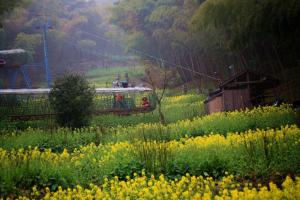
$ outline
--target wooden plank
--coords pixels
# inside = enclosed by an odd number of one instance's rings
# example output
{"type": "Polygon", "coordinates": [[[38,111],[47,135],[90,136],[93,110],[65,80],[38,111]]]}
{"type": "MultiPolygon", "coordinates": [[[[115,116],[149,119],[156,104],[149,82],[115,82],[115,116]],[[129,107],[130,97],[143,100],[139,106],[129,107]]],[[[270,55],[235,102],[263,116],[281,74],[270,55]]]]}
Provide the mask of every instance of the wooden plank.
{"type": "Polygon", "coordinates": [[[216,112],[222,112],[223,110],[223,97],[221,96],[217,96],[219,97],[216,97],[210,101],[206,103],[206,105],[208,113],[209,114],[216,112]]]}
{"type": "Polygon", "coordinates": [[[225,90],[223,95],[224,99],[225,107],[224,107],[226,111],[230,111],[243,108],[252,106],[250,99],[250,91],[247,89],[237,89],[235,90],[225,90]]]}
{"type": "Polygon", "coordinates": [[[13,122],[16,121],[29,121],[40,120],[48,118],[57,115],[55,114],[40,114],[38,115],[14,115],[8,116],[9,120],[13,122]]]}
{"type": "Polygon", "coordinates": [[[149,107],[145,108],[137,107],[139,108],[127,109],[111,109],[101,110],[93,112],[94,115],[101,114],[107,114],[111,113],[116,114],[129,114],[144,113],[153,111],[156,109],[153,107],[149,107]]]}
{"type": "MultiPolygon", "coordinates": [[[[138,107],[140,108],[128,109],[110,109],[94,111],[92,114],[95,115],[106,114],[108,114],[113,113],[111,114],[125,115],[141,113],[145,113],[154,111],[155,109],[154,107],[150,107],[144,108],[138,107]]],[[[27,115],[12,115],[8,116],[9,120],[13,122],[16,121],[29,121],[40,120],[48,118],[53,117],[57,114],[53,113],[51,113],[51,114],[27,115]]]]}

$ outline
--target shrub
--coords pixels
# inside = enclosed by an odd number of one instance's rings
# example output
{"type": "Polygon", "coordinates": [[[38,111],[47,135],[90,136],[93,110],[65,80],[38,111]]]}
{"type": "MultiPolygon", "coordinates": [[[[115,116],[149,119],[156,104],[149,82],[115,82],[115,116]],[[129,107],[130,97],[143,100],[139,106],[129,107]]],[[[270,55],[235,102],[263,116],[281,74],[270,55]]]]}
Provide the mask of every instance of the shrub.
{"type": "Polygon", "coordinates": [[[76,128],[86,126],[89,124],[93,108],[93,100],[95,95],[95,91],[93,87],[91,87],[87,81],[82,75],[71,74],[57,80],[54,84],[53,88],[50,93],[49,98],[50,103],[53,108],[54,112],[57,113],[56,118],[57,123],[61,126],[76,128]]]}

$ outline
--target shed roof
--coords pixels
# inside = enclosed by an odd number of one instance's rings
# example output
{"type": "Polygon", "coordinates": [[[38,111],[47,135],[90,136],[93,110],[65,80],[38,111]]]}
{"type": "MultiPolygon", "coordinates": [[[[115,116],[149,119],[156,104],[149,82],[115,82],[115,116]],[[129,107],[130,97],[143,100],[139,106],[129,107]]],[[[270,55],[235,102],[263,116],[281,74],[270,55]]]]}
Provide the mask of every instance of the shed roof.
{"type": "Polygon", "coordinates": [[[250,70],[245,70],[238,73],[231,77],[227,80],[220,84],[218,89],[210,93],[208,98],[204,102],[207,103],[219,96],[223,95],[223,90],[238,89],[244,88],[248,85],[251,86],[250,88],[260,91],[264,91],[265,90],[279,85],[279,80],[269,75],[266,75],[262,73],[256,71],[250,70]],[[249,81],[247,77],[247,76],[249,75],[249,81]]]}
{"type": "Polygon", "coordinates": [[[217,97],[221,96],[223,93],[223,91],[221,90],[217,90],[209,94],[209,97],[203,102],[206,103],[207,103],[211,101],[217,97]]]}
{"type": "Polygon", "coordinates": [[[250,70],[245,70],[236,74],[227,80],[220,84],[219,88],[223,89],[231,85],[238,87],[244,86],[249,84],[250,85],[254,85],[252,84],[259,85],[265,89],[271,88],[278,85],[279,84],[279,80],[269,75],[264,74],[256,71],[250,70]],[[247,76],[249,76],[249,80],[247,80],[247,76]]]}

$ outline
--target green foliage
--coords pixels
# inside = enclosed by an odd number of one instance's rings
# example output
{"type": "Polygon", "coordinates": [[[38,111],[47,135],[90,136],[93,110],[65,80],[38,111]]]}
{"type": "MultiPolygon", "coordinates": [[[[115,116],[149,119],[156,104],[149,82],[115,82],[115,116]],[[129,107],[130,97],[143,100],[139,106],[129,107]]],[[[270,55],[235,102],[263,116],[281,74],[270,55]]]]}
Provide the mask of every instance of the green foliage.
{"type": "MultiPolygon", "coordinates": [[[[81,145],[85,145],[92,142],[97,143],[104,143],[124,141],[146,140],[167,141],[175,139],[179,139],[186,136],[192,137],[197,136],[201,136],[216,133],[226,135],[230,132],[242,132],[251,129],[255,130],[257,128],[263,129],[270,128],[277,128],[284,125],[296,123],[296,115],[292,108],[283,106],[278,108],[274,107],[257,108],[250,112],[238,112],[218,113],[206,116],[185,120],[181,120],[164,126],[158,123],[141,123],[134,126],[116,126],[116,123],[121,123],[121,120],[126,121],[123,117],[119,118],[115,117],[100,118],[104,121],[113,120],[109,123],[114,127],[102,129],[96,126],[92,127],[88,127],[71,131],[63,128],[53,131],[49,130],[29,129],[19,133],[3,130],[0,142],[0,147],[7,149],[18,148],[32,146],[36,146],[43,149],[48,148],[52,148],[56,151],[61,151],[64,147],[71,151],[81,145]],[[113,123],[114,120],[118,121],[113,123]]],[[[141,120],[141,116],[137,116],[136,120],[128,121],[129,122],[137,123],[137,119],[141,120]]],[[[179,106],[181,110],[188,110],[179,106]]]]}
{"type": "MultiPolygon", "coordinates": [[[[106,40],[108,40],[107,32],[115,32],[115,36],[119,33],[118,29],[109,25],[107,17],[109,10],[105,8],[106,6],[97,1],[89,1],[75,0],[71,1],[59,0],[52,2],[47,0],[43,1],[37,0],[21,0],[17,2],[15,0],[0,3],[0,16],[2,6],[6,6],[13,3],[19,4],[17,8],[12,10],[4,15],[5,20],[0,20],[3,25],[0,31],[0,45],[1,49],[19,48],[23,48],[29,52],[29,62],[38,62],[43,60],[43,49],[40,44],[42,31],[42,25],[45,23],[46,17],[41,15],[47,15],[51,27],[48,31],[47,40],[48,38],[48,55],[52,73],[60,73],[64,72],[70,63],[75,63],[80,62],[80,65],[73,66],[72,71],[85,71],[87,68],[96,63],[103,63],[107,60],[111,61],[111,56],[125,56],[121,46],[109,44],[106,40]],[[90,35],[84,32],[95,34],[97,36],[90,35]]],[[[34,87],[41,87],[43,78],[39,77],[33,80],[34,87]]],[[[119,62],[112,59],[112,63],[119,62]]],[[[30,72],[37,77],[36,73],[30,72]]],[[[129,60],[126,57],[125,61],[129,60]]]]}
{"type": "Polygon", "coordinates": [[[92,144],[79,148],[69,153],[66,149],[61,153],[53,153],[48,148],[42,152],[36,149],[24,149],[5,151],[1,149],[0,176],[0,189],[2,195],[8,195],[15,192],[20,189],[29,189],[34,185],[42,188],[49,187],[52,191],[57,189],[58,186],[67,187],[73,187],[78,184],[83,186],[87,186],[91,183],[96,184],[102,184],[105,178],[112,178],[117,176],[122,180],[127,179],[127,176],[132,176],[134,172],[141,172],[143,168],[148,173],[157,176],[162,173],[168,178],[176,178],[187,173],[198,176],[210,176],[217,178],[224,176],[226,172],[245,178],[249,177],[254,179],[258,178],[265,181],[274,176],[284,177],[288,174],[295,174],[299,173],[300,151],[300,147],[298,143],[300,138],[299,128],[292,126],[290,127],[286,126],[276,130],[261,130],[249,131],[238,134],[232,134],[226,137],[219,135],[191,138],[182,138],[178,141],[172,141],[168,142],[160,141],[149,141],[145,142],[137,140],[131,143],[127,142],[122,142],[115,144],[98,145],[92,144]]]}
{"type": "Polygon", "coordinates": [[[100,67],[89,70],[86,74],[87,79],[91,82],[97,87],[111,87],[113,79],[114,81],[117,74],[121,74],[121,80],[125,79],[124,76],[127,72],[131,83],[138,82],[139,79],[143,76],[144,72],[144,67],[142,66],[115,66],[113,67],[100,67]]]}
{"type": "Polygon", "coordinates": [[[32,62],[36,51],[36,49],[41,43],[41,35],[39,34],[34,34],[19,33],[16,38],[14,43],[14,47],[17,48],[21,48],[26,50],[28,58],[28,61],[32,62]]]}
{"type": "Polygon", "coordinates": [[[97,44],[95,41],[87,39],[83,40],[81,40],[76,43],[80,46],[78,47],[82,48],[92,50],[97,44]]]}
{"type": "Polygon", "coordinates": [[[241,2],[242,1],[218,0],[217,1],[209,0],[203,3],[196,12],[192,21],[192,28],[201,32],[212,27],[214,27],[222,31],[226,36],[228,43],[231,47],[238,47],[251,44],[257,40],[262,40],[261,36],[269,36],[268,40],[274,40],[277,33],[276,32],[274,24],[276,24],[276,29],[281,29],[281,31],[285,31],[281,26],[279,21],[290,20],[296,17],[295,13],[294,13],[297,8],[293,7],[297,4],[295,0],[283,2],[281,1],[270,1],[258,2],[253,0],[241,2]]]}
{"type": "Polygon", "coordinates": [[[6,34],[4,29],[2,28],[0,28],[0,48],[3,49],[4,49],[6,41],[6,34]]]}
{"type": "Polygon", "coordinates": [[[177,14],[179,12],[178,7],[174,6],[173,7],[167,6],[159,6],[158,8],[154,10],[148,18],[148,19],[150,23],[160,27],[168,28],[172,26],[174,20],[178,17],[177,14]]]}
{"type": "MultiPolygon", "coordinates": [[[[77,185],[87,186],[91,183],[102,184],[104,178],[112,178],[117,175],[121,181],[146,168],[147,173],[157,175],[164,173],[167,178],[176,178],[187,173],[194,175],[211,176],[217,178],[221,177],[227,172],[243,177],[259,178],[266,181],[269,177],[279,176],[278,178],[290,173],[299,173],[299,157],[299,129],[295,127],[285,127],[278,130],[256,131],[246,130],[260,128],[277,127],[295,123],[295,112],[288,106],[284,105],[280,107],[266,107],[237,112],[219,113],[187,120],[180,121],[163,126],[159,124],[141,124],[130,127],[114,127],[110,128],[88,127],[77,129],[60,128],[55,130],[42,130],[30,128],[24,131],[1,131],[0,149],[1,153],[0,188],[1,194],[5,196],[20,192],[19,188],[28,189],[35,185],[39,188],[49,187],[51,191],[56,191],[59,185],[65,188],[77,185]],[[191,137],[189,136],[206,135],[203,137],[191,137]],[[20,159],[23,154],[26,159],[20,159]],[[229,142],[223,141],[230,138],[229,142]],[[31,146],[36,147],[34,151],[31,146]]],[[[195,95],[183,95],[185,96],[167,97],[164,101],[165,109],[178,106],[177,110],[182,109],[191,102],[199,103],[202,97],[195,95]]]]}
{"type": "MultiPolygon", "coordinates": [[[[162,111],[165,115],[166,123],[174,123],[180,120],[187,119],[191,119],[197,116],[201,116],[205,114],[203,101],[205,97],[204,95],[189,94],[187,95],[183,95],[180,100],[176,100],[181,96],[173,96],[165,97],[162,102],[162,111]]],[[[157,109],[150,113],[146,113],[138,114],[127,116],[119,116],[111,114],[107,115],[100,116],[96,116],[93,120],[93,125],[95,126],[99,125],[107,127],[126,126],[130,126],[137,125],[141,123],[159,123],[159,114],[157,109]]],[[[136,105],[138,105],[142,102],[138,101],[137,100],[136,105]]],[[[137,99],[139,100],[143,97],[141,96],[137,99]]]]}
{"type": "Polygon", "coordinates": [[[1,115],[0,120],[1,126],[0,124],[1,129],[8,129],[10,130],[19,129],[23,130],[29,127],[47,127],[54,122],[50,118],[46,119],[37,121],[11,121],[9,116],[31,115],[35,115],[48,114],[52,113],[51,107],[50,107],[47,95],[1,95],[0,100],[0,109],[1,115]]]}
{"type": "Polygon", "coordinates": [[[53,87],[49,95],[49,100],[57,116],[56,121],[57,119],[58,124],[62,126],[76,128],[86,126],[88,125],[90,120],[93,109],[93,101],[95,93],[94,88],[92,88],[84,77],[79,75],[70,74],[63,77],[63,78],[59,79],[55,82],[53,87]]]}
{"type": "MultiPolygon", "coordinates": [[[[36,121],[20,122],[1,121],[1,126],[2,130],[0,133],[1,136],[3,133],[3,139],[0,146],[4,148],[14,148],[30,146],[36,146],[42,149],[51,148],[55,151],[61,151],[64,147],[71,151],[81,145],[85,145],[95,141],[95,143],[104,142],[115,141],[114,135],[121,129],[128,139],[131,138],[130,133],[126,129],[127,126],[133,126],[142,123],[159,123],[159,118],[157,110],[152,113],[148,113],[125,116],[110,115],[98,116],[94,116],[92,120],[92,127],[73,131],[66,129],[53,129],[53,119],[36,121]],[[45,130],[36,129],[39,127],[45,129],[45,130]],[[108,127],[104,129],[98,127],[108,127]],[[22,130],[17,132],[15,129],[22,130]],[[122,128],[117,127],[122,125],[122,128]]],[[[188,95],[169,97],[164,98],[162,108],[168,123],[174,123],[180,120],[193,118],[204,114],[204,109],[203,104],[204,96],[192,94],[188,94],[188,95]]],[[[54,112],[50,108],[49,102],[42,100],[38,102],[35,101],[35,105],[28,104],[24,103],[24,114],[32,114],[36,113],[41,114],[54,112]],[[29,109],[32,105],[34,109],[29,109]]],[[[160,130],[152,128],[153,135],[151,138],[159,138],[159,131],[156,137],[154,132],[160,130]]],[[[95,99],[95,107],[98,109],[102,107],[98,107],[99,99],[95,99]]],[[[12,109],[10,113],[20,113],[20,110],[12,109]]],[[[133,130],[132,135],[133,137],[137,136],[133,130]]],[[[0,112],[5,113],[7,109],[2,111],[0,112]]],[[[135,131],[140,132],[140,128],[135,131]]],[[[31,99],[26,96],[25,99],[31,99]]],[[[139,101],[135,103],[138,105],[139,101]]],[[[141,99],[142,97],[136,99],[141,99]]]]}
{"type": "Polygon", "coordinates": [[[6,12],[11,10],[19,5],[22,1],[16,0],[12,0],[8,1],[4,0],[1,0],[0,3],[0,15],[1,15],[6,12]]]}
{"type": "MultiPolygon", "coordinates": [[[[233,64],[235,73],[246,68],[257,70],[280,77],[286,81],[288,76],[284,77],[282,70],[299,67],[299,52],[300,42],[299,38],[300,30],[298,24],[300,17],[300,3],[296,0],[290,0],[286,1],[276,0],[257,1],[253,0],[246,1],[232,0],[210,0],[202,1],[186,0],[178,1],[174,0],[164,1],[129,0],[120,2],[112,8],[112,22],[124,29],[127,46],[138,49],[150,55],[167,60],[170,66],[180,65],[188,69],[177,69],[184,83],[191,80],[207,84],[211,83],[215,86],[219,85],[207,78],[206,74],[224,80],[232,74],[227,67],[233,64]],[[199,72],[196,76],[193,71],[199,72]],[[198,77],[200,72],[202,76],[198,77]],[[277,63],[275,68],[274,63],[277,63]]],[[[152,64],[157,65],[157,60],[152,57],[152,64]]]]}

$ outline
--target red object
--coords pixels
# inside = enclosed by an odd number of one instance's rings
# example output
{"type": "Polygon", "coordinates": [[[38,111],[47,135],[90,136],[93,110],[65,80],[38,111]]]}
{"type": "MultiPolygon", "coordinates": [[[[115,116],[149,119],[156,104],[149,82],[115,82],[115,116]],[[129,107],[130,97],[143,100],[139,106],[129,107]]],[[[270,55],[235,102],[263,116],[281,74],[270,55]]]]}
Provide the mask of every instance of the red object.
{"type": "Polygon", "coordinates": [[[4,67],[4,66],[6,63],[4,59],[0,59],[0,67],[4,67]]]}
{"type": "Polygon", "coordinates": [[[150,107],[150,104],[147,98],[148,97],[143,97],[142,100],[142,107],[147,108],[145,107],[150,107]]]}
{"type": "Polygon", "coordinates": [[[20,64],[14,63],[10,66],[13,68],[20,68],[22,66],[20,64]]]}
{"type": "Polygon", "coordinates": [[[116,94],[115,99],[117,102],[121,102],[123,100],[123,96],[120,94],[116,94]]]}

